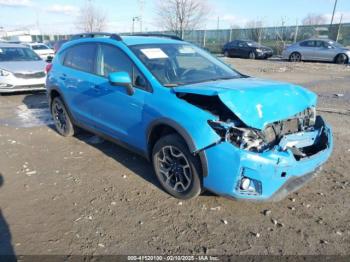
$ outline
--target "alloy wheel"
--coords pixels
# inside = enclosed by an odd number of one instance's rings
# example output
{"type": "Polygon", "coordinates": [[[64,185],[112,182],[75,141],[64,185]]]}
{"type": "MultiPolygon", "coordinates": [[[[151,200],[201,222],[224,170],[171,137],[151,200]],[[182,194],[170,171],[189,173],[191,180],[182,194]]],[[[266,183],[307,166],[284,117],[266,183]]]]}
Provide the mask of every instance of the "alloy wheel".
{"type": "Polygon", "coordinates": [[[67,132],[68,125],[67,124],[67,117],[66,112],[62,104],[56,101],[53,105],[52,107],[52,111],[54,120],[56,127],[60,133],[64,133],[63,134],[67,132]]]}
{"type": "Polygon", "coordinates": [[[170,189],[180,193],[184,192],[190,188],[192,181],[192,174],[188,159],[186,157],[179,149],[174,146],[163,146],[156,156],[157,164],[160,175],[164,185],[170,189]]]}
{"type": "Polygon", "coordinates": [[[301,61],[301,55],[298,53],[292,53],[290,57],[290,61],[293,62],[297,62],[301,61]]]}
{"type": "Polygon", "coordinates": [[[347,59],[346,55],[342,54],[341,54],[337,56],[336,63],[339,64],[345,64],[347,59]]]}

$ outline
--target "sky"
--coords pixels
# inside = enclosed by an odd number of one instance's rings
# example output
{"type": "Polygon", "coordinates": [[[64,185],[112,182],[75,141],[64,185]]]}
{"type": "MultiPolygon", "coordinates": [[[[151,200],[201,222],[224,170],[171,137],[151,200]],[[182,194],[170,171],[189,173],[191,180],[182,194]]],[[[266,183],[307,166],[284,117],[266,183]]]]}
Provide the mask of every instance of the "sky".
{"type": "MultiPolygon", "coordinates": [[[[203,29],[216,29],[218,24],[218,16],[219,18],[219,29],[226,29],[232,26],[244,27],[250,20],[262,20],[266,26],[274,26],[281,25],[282,18],[289,25],[294,25],[301,22],[304,17],[311,13],[323,15],[330,23],[331,15],[333,10],[334,0],[248,0],[244,1],[240,0],[206,0],[209,7],[210,12],[202,25],[203,29]]],[[[75,33],[80,31],[77,24],[80,9],[86,0],[0,0],[0,26],[7,30],[32,29],[39,29],[42,33],[49,34],[68,34],[75,33]]],[[[108,23],[105,31],[116,32],[126,32],[131,31],[132,25],[132,18],[138,16],[142,13],[143,21],[142,25],[144,31],[162,30],[161,24],[157,21],[155,12],[157,0],[91,0],[100,9],[106,14],[108,23]]],[[[337,10],[334,21],[339,22],[341,14],[343,14],[343,22],[350,22],[350,0],[338,0],[337,10]]],[[[140,28],[139,22],[135,22],[135,29],[140,28]]]]}

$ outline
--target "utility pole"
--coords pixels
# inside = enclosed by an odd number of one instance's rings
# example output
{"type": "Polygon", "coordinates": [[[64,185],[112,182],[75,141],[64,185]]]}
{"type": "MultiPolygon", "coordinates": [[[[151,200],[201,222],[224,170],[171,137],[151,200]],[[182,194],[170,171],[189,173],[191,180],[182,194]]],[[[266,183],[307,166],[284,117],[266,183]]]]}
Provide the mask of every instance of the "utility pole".
{"type": "Polygon", "coordinates": [[[331,20],[330,26],[332,26],[333,22],[336,9],[337,3],[338,0],[335,0],[333,11],[332,15],[331,20]]]}
{"type": "Polygon", "coordinates": [[[144,4],[144,0],[138,0],[140,12],[139,16],[140,28],[140,32],[144,31],[143,30],[143,14],[144,4]]]}
{"type": "Polygon", "coordinates": [[[343,14],[342,13],[340,20],[337,32],[336,41],[338,41],[339,36],[341,27],[342,25],[343,14]]]}
{"type": "Polygon", "coordinates": [[[296,23],[295,31],[294,38],[294,43],[296,43],[298,34],[299,27],[298,20],[297,18],[296,23]]]}
{"type": "Polygon", "coordinates": [[[133,17],[132,20],[132,33],[136,32],[135,31],[135,21],[140,21],[140,17],[133,17]]]}

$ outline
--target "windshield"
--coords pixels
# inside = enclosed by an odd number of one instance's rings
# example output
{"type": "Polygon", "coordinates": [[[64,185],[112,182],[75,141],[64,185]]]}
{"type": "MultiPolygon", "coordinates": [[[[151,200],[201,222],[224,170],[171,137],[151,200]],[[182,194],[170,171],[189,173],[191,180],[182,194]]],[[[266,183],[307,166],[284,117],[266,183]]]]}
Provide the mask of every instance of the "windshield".
{"type": "Polygon", "coordinates": [[[258,43],[253,41],[248,41],[246,42],[248,46],[253,47],[258,47],[262,46],[258,43]]]}
{"type": "Polygon", "coordinates": [[[45,45],[32,45],[32,49],[35,50],[43,50],[50,49],[45,45]]]}
{"type": "Polygon", "coordinates": [[[4,48],[0,47],[0,60],[1,62],[18,61],[36,61],[41,60],[39,56],[33,52],[30,48],[14,47],[6,47],[4,48]]]}
{"type": "Polygon", "coordinates": [[[137,45],[129,47],[150,71],[163,85],[168,87],[203,82],[220,80],[221,79],[229,79],[243,77],[239,73],[235,71],[216,58],[204,51],[191,45],[185,44],[149,44],[145,45],[137,45]]]}
{"type": "Polygon", "coordinates": [[[346,48],[344,46],[337,42],[333,41],[328,41],[328,44],[333,46],[337,48],[346,48]]]}

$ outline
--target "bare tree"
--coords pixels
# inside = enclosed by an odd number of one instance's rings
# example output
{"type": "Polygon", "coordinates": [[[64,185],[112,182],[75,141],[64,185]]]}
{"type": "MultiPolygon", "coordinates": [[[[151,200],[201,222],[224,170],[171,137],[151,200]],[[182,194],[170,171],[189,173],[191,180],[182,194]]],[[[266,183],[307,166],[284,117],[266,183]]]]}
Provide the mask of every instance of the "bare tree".
{"type": "Polygon", "coordinates": [[[262,20],[252,20],[248,22],[247,21],[246,27],[249,31],[247,32],[250,33],[250,37],[253,38],[251,39],[260,43],[265,33],[265,31],[264,24],[262,20]]]}
{"type": "Polygon", "coordinates": [[[320,14],[316,14],[310,13],[302,20],[302,24],[305,25],[317,25],[326,24],[327,22],[327,21],[326,17],[320,14]]]}
{"type": "Polygon", "coordinates": [[[158,0],[156,5],[157,13],[157,24],[162,26],[165,29],[173,32],[177,35],[183,38],[186,30],[190,30],[197,29],[205,20],[207,16],[208,12],[208,8],[206,0],[168,0],[166,1],[162,0],[158,0]]]}
{"type": "Polygon", "coordinates": [[[77,25],[77,26],[79,30],[83,30],[85,32],[101,32],[106,28],[107,22],[107,17],[106,13],[99,9],[95,6],[92,0],[87,0],[80,10],[80,14],[78,18],[77,25]]]}

